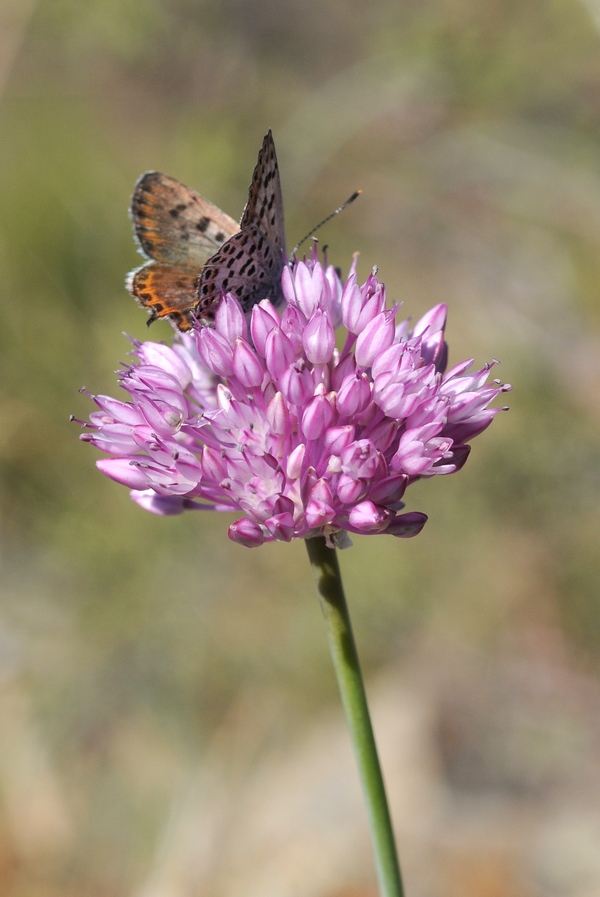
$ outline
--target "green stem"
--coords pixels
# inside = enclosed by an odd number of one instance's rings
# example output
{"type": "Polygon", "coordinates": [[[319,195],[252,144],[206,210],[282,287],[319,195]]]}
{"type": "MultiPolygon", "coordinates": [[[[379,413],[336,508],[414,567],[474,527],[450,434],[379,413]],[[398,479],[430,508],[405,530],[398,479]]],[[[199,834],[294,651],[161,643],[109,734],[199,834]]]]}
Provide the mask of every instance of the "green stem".
{"type": "Polygon", "coordinates": [[[344,593],[336,551],[327,547],[323,536],[306,540],[309,557],[315,578],[321,606],[325,620],[329,645],[339,688],[359,768],[360,775],[367,804],[381,897],[404,897],[391,820],[362,678],[359,661],[344,593]]]}

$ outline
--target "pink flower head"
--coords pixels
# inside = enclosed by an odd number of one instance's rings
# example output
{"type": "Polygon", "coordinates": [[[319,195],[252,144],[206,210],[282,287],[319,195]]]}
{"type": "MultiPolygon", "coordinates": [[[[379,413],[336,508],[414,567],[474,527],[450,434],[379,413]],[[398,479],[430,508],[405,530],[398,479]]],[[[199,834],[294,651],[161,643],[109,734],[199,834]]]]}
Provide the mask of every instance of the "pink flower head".
{"type": "Polygon", "coordinates": [[[470,450],[469,442],[487,427],[501,408],[489,408],[491,401],[510,387],[488,382],[491,365],[471,373],[472,360],[459,364],[446,374],[445,305],[435,306],[411,329],[408,323],[395,324],[397,307],[386,311],[385,288],[374,274],[358,287],[354,264],[344,285],[332,267],[321,263],[315,250],[310,259],[283,268],[282,286],[286,304],[280,311],[265,300],[252,309],[249,325],[234,294],[225,294],[217,310],[214,328],[202,327],[176,337],[173,345],[134,342],[134,362],[121,373],[120,384],[130,397],[127,402],[101,395],[92,397],[98,407],[81,437],[109,455],[96,463],[104,474],[132,489],[132,497],[142,508],[164,515],[197,508],[242,513],[229,530],[230,539],[251,547],[270,541],[326,535],[330,543],[343,544],[347,533],[414,536],[428,519],[420,512],[402,513],[405,488],[420,478],[452,473],[463,467],[470,450]],[[347,332],[343,349],[335,348],[335,330],[342,322],[347,332]]]}

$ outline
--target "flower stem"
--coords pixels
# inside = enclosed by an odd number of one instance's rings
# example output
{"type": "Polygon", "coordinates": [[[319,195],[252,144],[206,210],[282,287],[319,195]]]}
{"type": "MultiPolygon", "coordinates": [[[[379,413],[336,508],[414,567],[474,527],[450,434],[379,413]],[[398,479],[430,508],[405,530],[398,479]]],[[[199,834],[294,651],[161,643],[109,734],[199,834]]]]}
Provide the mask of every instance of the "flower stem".
{"type": "Polygon", "coordinates": [[[367,805],[381,897],[404,897],[391,820],[380,766],[355,642],[343,589],[336,551],[327,547],[324,536],[305,540],[315,578],[321,606],[325,620],[329,645],[338,684],[356,756],[367,805]]]}

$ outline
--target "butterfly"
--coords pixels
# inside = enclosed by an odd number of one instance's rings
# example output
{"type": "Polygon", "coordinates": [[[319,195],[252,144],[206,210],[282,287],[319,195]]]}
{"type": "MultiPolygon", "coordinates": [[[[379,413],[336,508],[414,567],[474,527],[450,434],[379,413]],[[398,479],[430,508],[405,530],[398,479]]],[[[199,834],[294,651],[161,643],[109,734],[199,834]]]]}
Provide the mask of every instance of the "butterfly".
{"type": "Polygon", "coordinates": [[[127,275],[126,288],[150,314],[149,324],[159,318],[168,317],[180,331],[191,330],[196,319],[204,324],[211,324],[223,292],[234,292],[246,312],[267,297],[275,304],[281,300],[281,278],[286,256],[281,183],[273,138],[270,130],[264,138],[253,174],[247,202],[239,225],[217,207],[175,179],[154,170],[143,174],[136,184],[131,205],[131,216],[140,250],[149,261],[127,275]]]}

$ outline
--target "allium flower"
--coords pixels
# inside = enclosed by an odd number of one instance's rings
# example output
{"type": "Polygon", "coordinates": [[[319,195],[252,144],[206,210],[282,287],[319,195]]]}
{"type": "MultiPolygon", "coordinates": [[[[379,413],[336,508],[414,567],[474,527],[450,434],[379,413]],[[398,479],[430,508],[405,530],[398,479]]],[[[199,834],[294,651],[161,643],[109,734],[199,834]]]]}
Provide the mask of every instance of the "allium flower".
{"type": "Polygon", "coordinates": [[[326,536],[330,544],[343,545],[347,533],[414,536],[428,519],[422,512],[401,513],[405,488],[418,479],[459,471],[469,455],[469,442],[486,428],[500,409],[488,407],[498,394],[510,388],[488,380],[491,365],[470,373],[471,359],[446,372],[445,305],[434,306],[411,330],[408,322],[394,323],[398,308],[386,309],[385,288],[374,273],[359,287],[354,264],[344,285],[332,266],[319,262],[316,249],[310,259],[284,268],[282,282],[286,305],[279,311],[266,300],[253,308],[249,324],[233,293],[222,297],[213,327],[177,335],[173,345],[134,342],[134,362],[121,373],[120,384],[131,397],[126,403],[103,395],[92,396],[98,408],[81,438],[110,455],[96,464],[104,474],[132,489],[132,498],[144,508],[162,515],[197,509],[243,512],[229,530],[231,540],[253,547],[267,541],[326,536]],[[335,347],[335,330],[342,323],[348,332],[342,349],[335,347]]]}

